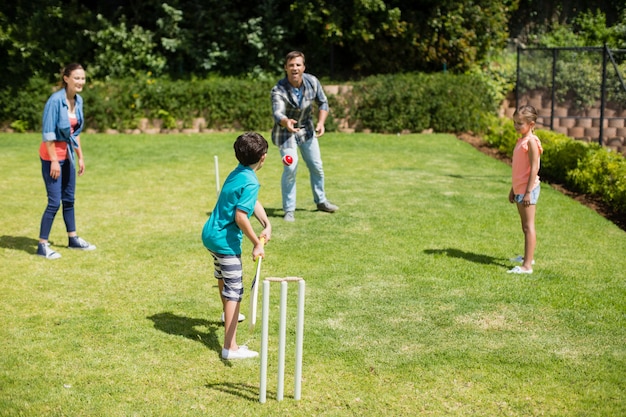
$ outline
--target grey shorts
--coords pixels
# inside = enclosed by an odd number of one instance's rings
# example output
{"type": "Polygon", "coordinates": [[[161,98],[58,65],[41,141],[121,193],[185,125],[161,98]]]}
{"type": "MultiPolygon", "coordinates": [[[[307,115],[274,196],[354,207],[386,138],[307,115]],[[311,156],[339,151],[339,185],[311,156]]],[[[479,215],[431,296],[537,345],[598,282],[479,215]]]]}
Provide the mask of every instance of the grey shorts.
{"type": "Polygon", "coordinates": [[[209,251],[214,259],[214,275],[216,279],[223,280],[224,286],[222,294],[227,300],[232,301],[241,302],[243,294],[242,264],[240,255],[225,255],[219,254],[209,251]]]}

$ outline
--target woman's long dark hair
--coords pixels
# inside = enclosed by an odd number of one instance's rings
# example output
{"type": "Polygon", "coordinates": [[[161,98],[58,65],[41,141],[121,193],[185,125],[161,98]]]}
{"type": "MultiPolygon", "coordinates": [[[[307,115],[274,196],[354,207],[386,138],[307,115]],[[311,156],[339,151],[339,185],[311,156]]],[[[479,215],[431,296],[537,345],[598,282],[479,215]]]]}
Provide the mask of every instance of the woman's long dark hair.
{"type": "Polygon", "coordinates": [[[80,69],[84,70],[84,69],[81,64],[77,63],[71,63],[64,67],[62,71],[61,84],[63,88],[67,87],[67,83],[65,82],[64,77],[69,77],[74,70],[80,69]]]}

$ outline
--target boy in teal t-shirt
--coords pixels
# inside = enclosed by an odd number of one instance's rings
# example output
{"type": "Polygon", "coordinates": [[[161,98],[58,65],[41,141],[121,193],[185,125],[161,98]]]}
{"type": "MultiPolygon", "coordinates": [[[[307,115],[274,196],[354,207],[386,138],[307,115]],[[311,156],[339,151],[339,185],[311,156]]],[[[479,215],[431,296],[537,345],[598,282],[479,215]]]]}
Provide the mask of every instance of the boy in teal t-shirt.
{"type": "Polygon", "coordinates": [[[258,353],[250,350],[244,345],[239,346],[236,341],[236,334],[243,289],[241,247],[244,233],[254,246],[252,253],[253,260],[264,256],[264,249],[261,238],[268,242],[271,237],[271,225],[264,208],[257,199],[260,186],[256,173],[264,164],[268,148],[268,143],[263,136],[255,132],[248,132],[239,136],[234,143],[234,148],[239,164],[229,175],[224,183],[215,207],[202,230],[202,240],[204,245],[210,252],[214,261],[214,275],[217,280],[223,307],[225,332],[224,343],[221,355],[223,359],[243,359],[257,357],[258,353]],[[257,237],[250,221],[253,213],[264,228],[261,234],[257,237]]]}

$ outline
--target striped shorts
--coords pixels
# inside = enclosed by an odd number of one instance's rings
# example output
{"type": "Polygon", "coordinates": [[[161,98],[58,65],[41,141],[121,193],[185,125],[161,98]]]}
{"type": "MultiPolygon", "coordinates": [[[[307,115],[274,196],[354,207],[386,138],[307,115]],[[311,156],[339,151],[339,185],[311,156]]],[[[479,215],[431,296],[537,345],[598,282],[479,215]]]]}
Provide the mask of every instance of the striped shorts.
{"type": "Polygon", "coordinates": [[[223,255],[209,251],[214,259],[214,275],[216,279],[223,280],[224,286],[222,293],[223,297],[228,300],[231,301],[241,302],[244,290],[243,288],[241,255],[223,255]]]}

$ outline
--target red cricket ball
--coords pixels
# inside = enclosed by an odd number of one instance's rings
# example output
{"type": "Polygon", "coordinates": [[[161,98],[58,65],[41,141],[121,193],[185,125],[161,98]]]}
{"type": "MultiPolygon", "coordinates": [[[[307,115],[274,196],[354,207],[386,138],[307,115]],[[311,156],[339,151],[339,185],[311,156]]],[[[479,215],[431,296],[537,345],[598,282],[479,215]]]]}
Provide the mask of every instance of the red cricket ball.
{"type": "Polygon", "coordinates": [[[283,164],[286,166],[290,166],[293,162],[293,157],[290,155],[285,155],[282,159],[283,164]]]}

